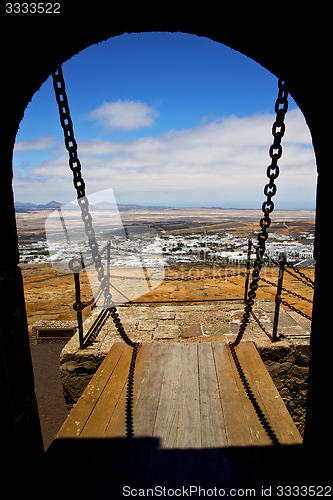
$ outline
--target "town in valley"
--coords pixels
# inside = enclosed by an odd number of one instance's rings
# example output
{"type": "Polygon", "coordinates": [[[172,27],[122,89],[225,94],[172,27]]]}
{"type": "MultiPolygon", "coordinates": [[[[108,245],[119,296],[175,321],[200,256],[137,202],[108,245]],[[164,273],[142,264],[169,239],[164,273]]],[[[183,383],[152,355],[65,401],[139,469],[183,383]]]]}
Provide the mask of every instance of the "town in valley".
{"type": "MultiPolygon", "coordinates": [[[[241,265],[247,262],[249,239],[255,246],[259,229],[259,220],[262,214],[259,210],[246,210],[211,208],[185,208],[139,207],[128,205],[119,207],[118,227],[108,227],[109,211],[106,207],[93,208],[91,217],[97,221],[96,235],[100,249],[105,248],[109,240],[111,242],[110,265],[114,267],[131,267],[143,263],[147,266],[169,266],[182,264],[192,266],[205,263],[221,265],[241,265]]],[[[81,255],[85,256],[87,263],[91,258],[91,252],[83,229],[79,237],[64,237],[62,230],[57,238],[49,238],[45,227],[52,214],[58,215],[61,205],[54,202],[44,206],[20,208],[16,213],[17,220],[20,256],[20,264],[37,264],[52,263],[57,269],[57,264],[66,262],[81,255]]],[[[267,263],[269,257],[276,260],[283,251],[287,255],[287,263],[307,267],[313,264],[314,224],[315,212],[308,210],[277,210],[272,216],[272,222],[266,247],[267,263]]],[[[256,258],[253,251],[251,258],[256,258]]]]}

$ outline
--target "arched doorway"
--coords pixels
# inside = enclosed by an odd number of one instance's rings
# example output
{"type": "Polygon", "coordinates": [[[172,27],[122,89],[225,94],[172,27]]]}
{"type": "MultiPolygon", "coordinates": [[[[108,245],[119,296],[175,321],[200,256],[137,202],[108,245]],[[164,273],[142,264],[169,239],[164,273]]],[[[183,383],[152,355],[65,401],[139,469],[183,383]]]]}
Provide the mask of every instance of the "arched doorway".
{"type": "MultiPolygon", "coordinates": [[[[307,49],[315,50],[325,58],[325,43],[310,38],[307,26],[314,22],[309,13],[304,25],[296,15],[294,33],[288,33],[279,45],[273,40],[262,44],[262,36],[252,37],[259,24],[254,15],[248,17],[236,28],[225,25],[222,32],[220,23],[212,23],[210,12],[208,17],[197,14],[190,23],[174,17],[174,13],[168,13],[161,22],[143,20],[143,11],[136,19],[137,12],[126,13],[126,26],[116,21],[111,28],[100,20],[98,30],[84,33],[68,32],[68,36],[60,40],[58,26],[45,35],[45,28],[39,27],[35,33],[20,38],[15,29],[11,37],[6,31],[8,46],[4,63],[7,69],[6,94],[8,98],[4,104],[4,116],[8,117],[4,134],[3,163],[4,167],[1,203],[1,212],[6,215],[3,233],[7,243],[2,249],[1,261],[7,298],[1,322],[3,357],[6,362],[6,374],[7,382],[4,389],[10,410],[5,419],[12,431],[12,442],[18,443],[19,449],[30,448],[29,452],[35,447],[36,441],[27,438],[31,424],[36,418],[34,406],[31,402],[33,398],[33,390],[22,293],[21,277],[17,270],[17,249],[11,186],[12,151],[17,129],[25,108],[33,94],[50,73],[53,68],[84,48],[103,39],[128,31],[177,30],[204,35],[240,50],[259,62],[278,76],[283,75],[290,83],[291,92],[304,114],[312,134],[319,174],[317,206],[316,255],[318,264],[316,272],[316,287],[312,336],[312,355],[311,388],[309,402],[308,443],[323,443],[324,431],[322,424],[322,405],[325,398],[325,389],[323,385],[326,364],[324,359],[329,350],[322,352],[323,333],[321,327],[321,319],[326,316],[328,325],[329,297],[324,293],[326,278],[324,263],[328,261],[329,253],[325,242],[326,232],[326,208],[329,197],[329,175],[327,167],[330,156],[326,140],[328,133],[323,126],[321,115],[314,95],[325,95],[325,71],[320,56],[311,61],[311,72],[308,68],[307,49]],[[29,415],[28,419],[18,420],[18,415],[24,411],[29,415]],[[14,367],[19,357],[20,369],[13,375],[14,367]],[[302,54],[298,49],[300,39],[304,42],[302,54]],[[19,41],[19,50],[9,44],[19,41]],[[44,44],[37,43],[44,33],[44,44]],[[16,360],[12,358],[12,352],[16,352],[16,360]],[[31,394],[31,401],[27,398],[26,394],[31,394]],[[25,77],[23,85],[22,72],[25,77]],[[23,378],[26,383],[22,386],[23,378]]],[[[92,21],[87,13],[83,22],[92,21]]]]}
{"type": "MultiPolygon", "coordinates": [[[[277,90],[276,78],[258,64],[232,49],[203,37],[181,33],[138,33],[119,36],[88,48],[65,63],[63,67],[79,153],[88,192],[99,191],[112,186],[117,201],[128,217],[130,207],[164,210],[167,218],[211,218],[215,206],[214,221],[222,232],[221,217],[236,216],[230,209],[259,209],[251,223],[258,229],[268,146],[271,140],[275,94],[277,90]],[[230,211],[221,212],[222,207],[230,211]]],[[[65,152],[50,78],[35,95],[27,109],[16,138],[14,154],[14,188],[16,204],[23,201],[45,208],[72,200],[74,194],[65,152]]],[[[21,236],[22,224],[26,224],[26,214],[17,215],[20,252],[28,257],[20,259],[26,285],[25,292],[29,328],[37,321],[74,320],[75,314],[72,308],[74,293],[68,297],[73,286],[73,278],[48,282],[51,266],[41,241],[36,241],[34,253],[31,241],[21,236]],[[33,275],[34,262],[41,266],[38,276],[33,275]],[[48,308],[51,300],[53,305],[52,311],[48,308]]],[[[310,148],[311,140],[300,112],[290,96],[281,175],[275,205],[278,209],[314,208],[315,164],[310,148]]],[[[193,257],[188,256],[187,238],[176,249],[169,240],[163,242],[170,250],[165,262],[178,269],[177,262],[199,262],[202,276],[213,263],[215,276],[229,271],[218,267],[217,247],[211,247],[193,257]]],[[[170,300],[224,298],[223,289],[218,286],[214,294],[209,288],[193,292],[190,288],[171,292],[170,300]]],[[[53,422],[58,413],[52,400],[44,406],[42,423],[53,422]]],[[[235,246],[247,245],[247,238],[256,236],[244,227],[233,242],[235,246]]],[[[38,359],[35,352],[51,356],[51,347],[31,347],[36,368],[38,359]]],[[[43,374],[35,379],[38,394],[44,387],[47,395],[49,369],[43,386],[43,374]]],[[[235,297],[242,297],[241,282],[232,291],[235,297]]],[[[163,214],[155,213],[155,224],[163,220],[163,214]]],[[[238,262],[246,260],[245,253],[237,255],[238,262]]],[[[153,300],[163,300],[162,290],[153,300]]],[[[38,399],[42,410],[46,397],[38,399]]],[[[51,425],[46,424],[44,430],[45,438],[51,425]]],[[[121,282],[115,284],[118,290],[124,288],[121,282]]],[[[275,233],[274,221],[270,231],[275,233]]],[[[201,222],[200,232],[206,230],[201,222]]],[[[196,246],[207,244],[196,241],[196,246]]]]}

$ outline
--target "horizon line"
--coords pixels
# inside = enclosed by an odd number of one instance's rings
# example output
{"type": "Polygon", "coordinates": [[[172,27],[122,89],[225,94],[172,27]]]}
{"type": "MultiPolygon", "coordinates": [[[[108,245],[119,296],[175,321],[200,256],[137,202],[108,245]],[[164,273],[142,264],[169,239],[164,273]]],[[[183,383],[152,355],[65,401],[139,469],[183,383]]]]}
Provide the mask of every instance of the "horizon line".
{"type": "MultiPolygon", "coordinates": [[[[124,206],[146,208],[165,209],[199,209],[232,210],[251,210],[262,211],[261,207],[247,207],[229,206],[201,205],[190,205],[186,206],[174,205],[161,205],[153,204],[125,203],[116,203],[117,206],[122,207],[124,206]]],[[[58,204],[59,206],[63,206],[69,203],[63,203],[52,200],[46,203],[42,203],[27,201],[14,201],[14,207],[21,205],[30,205],[35,208],[42,207],[46,207],[52,203],[58,204]]],[[[274,212],[277,211],[316,211],[315,207],[311,208],[302,206],[303,207],[274,208],[274,212]]],[[[95,204],[91,204],[92,206],[100,204],[114,204],[112,203],[104,201],[95,204]]]]}

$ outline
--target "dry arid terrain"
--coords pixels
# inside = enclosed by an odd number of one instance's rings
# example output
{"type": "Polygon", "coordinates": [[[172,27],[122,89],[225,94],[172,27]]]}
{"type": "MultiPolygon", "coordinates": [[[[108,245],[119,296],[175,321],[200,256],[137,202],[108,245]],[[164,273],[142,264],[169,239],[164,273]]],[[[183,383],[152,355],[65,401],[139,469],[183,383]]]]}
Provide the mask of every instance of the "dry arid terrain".
{"type": "MultiPolygon", "coordinates": [[[[182,208],[163,209],[159,208],[123,209],[120,206],[119,210],[122,222],[126,225],[137,224],[146,224],[157,229],[169,231],[175,234],[182,234],[192,232],[229,232],[244,237],[251,237],[254,231],[259,231],[259,221],[263,214],[260,210],[205,208],[182,208]]],[[[314,210],[275,210],[270,231],[278,231],[282,234],[297,234],[303,231],[313,231],[314,226],[315,214],[314,210]]],[[[17,213],[16,217],[19,235],[21,240],[37,240],[45,238],[45,220],[54,210],[33,210],[27,212],[17,213]]],[[[107,211],[100,211],[97,215],[102,218],[107,216],[107,211]]]]}
{"type": "MultiPolygon", "coordinates": [[[[120,209],[121,218],[124,224],[148,224],[152,227],[178,235],[194,232],[219,233],[230,233],[238,236],[255,238],[254,234],[259,228],[258,222],[263,213],[258,210],[230,210],[210,208],[168,209],[152,208],[120,209]]],[[[214,266],[202,264],[184,264],[167,267],[165,271],[167,280],[143,296],[137,297],[134,301],[157,302],[155,301],[221,300],[233,298],[242,298],[244,294],[244,275],[238,275],[246,269],[240,266],[214,266]],[[192,280],[168,281],[168,278],[206,277],[212,275],[220,275],[222,278],[192,280]],[[226,279],[226,274],[233,274],[226,279]]],[[[24,288],[29,327],[39,320],[75,320],[76,316],[72,306],[75,299],[73,275],[60,276],[51,264],[20,264],[25,284],[24,288]],[[55,277],[49,280],[32,283],[30,282],[51,277],[55,277]]],[[[315,213],[309,210],[300,211],[276,210],[272,219],[271,232],[297,237],[304,231],[313,232],[315,213]]],[[[51,210],[36,210],[17,214],[19,241],[37,241],[45,238],[44,222],[51,210]]],[[[284,287],[311,300],[313,290],[285,272],[284,287]]],[[[283,298],[293,305],[311,316],[312,304],[284,292],[283,298]]],[[[258,299],[274,299],[276,289],[262,281],[258,293],[258,299]]],[[[90,300],[92,294],[87,275],[84,271],[81,275],[83,300],[90,300]]],[[[262,276],[272,282],[277,282],[278,270],[273,267],[263,267],[262,276]]],[[[314,279],[314,269],[301,269],[308,276],[314,279]]],[[[83,311],[84,318],[88,317],[91,311],[89,306],[83,311]]],[[[113,283],[116,287],[121,284],[121,280],[114,279],[113,283]]],[[[126,276],[126,268],[119,273],[126,276]]]]}
{"type": "MultiPolygon", "coordinates": [[[[246,271],[244,267],[213,268],[206,266],[201,266],[196,268],[180,267],[166,270],[166,278],[191,277],[204,277],[218,275],[223,277],[211,279],[164,281],[153,290],[142,297],[138,297],[134,302],[187,301],[242,299],[244,295],[244,289],[245,277],[237,273],[246,271]],[[226,278],[225,274],[232,274],[233,276],[226,278]]],[[[31,328],[36,321],[43,320],[76,320],[76,314],[72,307],[75,297],[73,275],[55,277],[55,279],[24,285],[26,305],[29,327],[31,328]]],[[[23,276],[25,283],[52,276],[57,276],[57,272],[49,264],[37,265],[22,265],[23,276]]],[[[287,273],[284,274],[284,287],[309,299],[312,298],[313,290],[287,273]]],[[[312,304],[308,302],[297,298],[285,292],[282,297],[292,305],[311,316],[312,304]]],[[[259,300],[274,300],[276,288],[261,281],[257,296],[259,300]]],[[[92,296],[86,273],[81,273],[82,289],[82,300],[89,300],[92,296]]],[[[262,276],[268,280],[277,283],[278,270],[272,266],[262,269],[262,276]]],[[[314,275],[314,269],[301,269],[305,274],[313,279],[314,275]]],[[[91,308],[87,307],[83,313],[85,319],[90,315],[91,308]]],[[[115,280],[115,286],[119,285],[119,281],[115,280]]],[[[282,306],[287,310],[287,306],[282,306]]]]}

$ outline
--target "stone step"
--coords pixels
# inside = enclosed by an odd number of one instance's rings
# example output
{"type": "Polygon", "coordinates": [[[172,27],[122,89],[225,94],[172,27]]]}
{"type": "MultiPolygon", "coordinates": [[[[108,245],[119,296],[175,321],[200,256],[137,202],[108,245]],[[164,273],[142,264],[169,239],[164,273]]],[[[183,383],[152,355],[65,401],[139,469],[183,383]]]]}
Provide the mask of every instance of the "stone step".
{"type": "MultiPolygon", "coordinates": [[[[289,310],[287,311],[280,307],[279,315],[278,330],[278,335],[282,335],[287,338],[305,338],[309,337],[311,329],[311,321],[294,311],[289,310]]],[[[269,320],[271,324],[271,330],[272,332],[275,310],[275,301],[258,301],[255,306],[255,308],[260,308],[265,314],[269,320]]]]}

